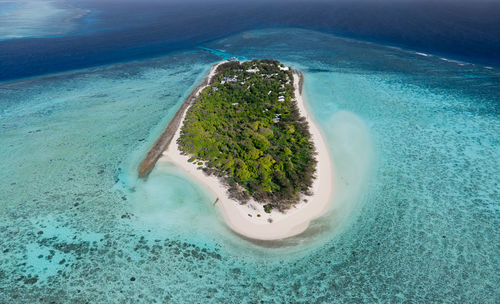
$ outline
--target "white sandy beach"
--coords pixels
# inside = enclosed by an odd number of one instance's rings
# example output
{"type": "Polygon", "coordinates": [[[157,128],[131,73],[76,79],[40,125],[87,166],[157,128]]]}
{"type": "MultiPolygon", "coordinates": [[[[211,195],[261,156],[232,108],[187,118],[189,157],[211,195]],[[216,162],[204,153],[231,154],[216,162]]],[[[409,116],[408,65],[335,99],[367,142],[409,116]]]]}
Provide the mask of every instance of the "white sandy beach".
{"type": "MultiPolygon", "coordinates": [[[[314,195],[302,197],[300,202],[285,213],[274,210],[269,213],[265,213],[262,205],[252,201],[243,205],[229,198],[226,187],[214,176],[207,176],[192,163],[188,162],[189,156],[182,155],[178,149],[177,140],[180,135],[181,126],[177,130],[171,143],[158,162],[171,162],[183,169],[186,173],[208,189],[219,199],[216,205],[220,210],[228,226],[237,233],[245,237],[258,240],[277,240],[300,234],[307,229],[311,220],[316,219],[327,211],[332,200],[334,180],[333,165],[323,136],[307,109],[299,90],[299,76],[294,74],[294,84],[297,103],[302,116],[305,116],[309,124],[309,128],[317,153],[317,166],[316,177],[311,190],[314,195]]],[[[208,77],[213,77],[217,65],[212,68],[208,77]]],[[[182,119],[184,120],[185,112],[182,119]]]]}

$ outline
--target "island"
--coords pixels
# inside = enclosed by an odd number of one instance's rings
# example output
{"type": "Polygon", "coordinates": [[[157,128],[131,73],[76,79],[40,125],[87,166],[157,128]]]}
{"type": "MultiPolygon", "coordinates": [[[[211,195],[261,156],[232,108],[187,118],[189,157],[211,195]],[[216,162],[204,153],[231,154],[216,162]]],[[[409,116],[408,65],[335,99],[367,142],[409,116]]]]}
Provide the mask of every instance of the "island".
{"type": "Polygon", "coordinates": [[[254,60],[245,62],[233,61],[223,62],[214,66],[201,85],[195,88],[141,165],[140,174],[147,175],[156,162],[172,162],[212,192],[216,197],[213,204],[218,207],[227,225],[235,232],[247,238],[259,240],[277,240],[300,234],[308,227],[310,221],[322,215],[331,205],[333,189],[333,166],[322,134],[306,110],[302,95],[303,75],[275,60],[254,60]]]}
{"type": "Polygon", "coordinates": [[[216,175],[228,186],[229,197],[241,203],[246,203],[250,198],[262,204],[267,212],[275,208],[283,212],[300,201],[300,194],[307,194],[312,184],[316,168],[315,151],[305,118],[300,115],[294,94],[292,71],[277,61],[271,60],[253,61],[247,62],[232,61],[219,66],[211,84],[201,91],[197,101],[190,107],[185,117],[177,143],[181,153],[190,156],[189,161],[196,165],[208,175],[216,175]]]}

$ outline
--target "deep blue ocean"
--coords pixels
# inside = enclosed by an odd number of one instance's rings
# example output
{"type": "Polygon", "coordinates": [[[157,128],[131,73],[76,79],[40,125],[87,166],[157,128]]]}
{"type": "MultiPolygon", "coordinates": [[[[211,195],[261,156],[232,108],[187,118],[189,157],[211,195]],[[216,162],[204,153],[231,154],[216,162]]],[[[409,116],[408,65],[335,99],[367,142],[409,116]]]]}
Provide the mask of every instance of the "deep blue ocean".
{"type": "Polygon", "coordinates": [[[25,33],[27,37],[8,41],[0,41],[0,80],[26,77],[162,55],[170,51],[188,49],[209,41],[247,30],[283,27],[298,27],[391,45],[462,60],[500,66],[500,2],[486,0],[472,1],[392,0],[382,1],[360,0],[351,1],[345,0],[334,1],[318,0],[231,1],[227,0],[198,1],[194,0],[181,1],[90,0],[67,1],[75,8],[91,10],[69,27],[67,18],[54,19],[59,28],[52,33],[41,31],[40,26],[51,27],[47,23],[37,24],[33,34],[25,33]],[[66,26],[71,30],[67,33],[59,31],[66,26]]]}
{"type": "Polygon", "coordinates": [[[0,252],[0,303],[500,303],[500,4],[496,1],[252,1],[93,1],[81,0],[33,1],[0,1],[0,252]],[[275,58],[305,74],[304,95],[308,109],[325,137],[334,166],[334,195],[330,210],[299,236],[271,243],[255,242],[240,238],[228,229],[217,209],[211,205],[216,197],[169,162],[157,165],[147,180],[137,178],[137,167],[191,91],[200,83],[213,64],[234,56],[243,59],[275,58]]]}

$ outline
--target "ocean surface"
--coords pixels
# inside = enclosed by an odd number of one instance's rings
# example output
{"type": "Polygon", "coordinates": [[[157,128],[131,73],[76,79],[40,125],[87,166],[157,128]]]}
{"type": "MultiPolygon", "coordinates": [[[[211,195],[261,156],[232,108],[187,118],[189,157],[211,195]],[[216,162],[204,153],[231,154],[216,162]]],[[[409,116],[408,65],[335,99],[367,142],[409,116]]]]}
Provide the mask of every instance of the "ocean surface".
{"type": "Polygon", "coordinates": [[[294,29],[249,31],[206,44],[204,48],[151,59],[2,84],[1,89],[1,135],[0,240],[0,303],[65,302],[78,303],[131,302],[258,303],[406,302],[495,303],[499,298],[499,136],[500,132],[499,101],[500,72],[475,65],[458,63],[374,44],[350,40],[316,32],[294,29]],[[157,167],[146,182],[136,179],[137,165],[193,87],[200,82],[212,64],[222,59],[220,55],[250,58],[276,58],[305,72],[305,94],[309,108],[326,136],[334,163],[336,176],[334,208],[301,236],[275,244],[257,244],[231,234],[211,204],[214,198],[174,167],[157,167]]]}
{"type": "Polygon", "coordinates": [[[0,82],[0,266],[0,303],[500,303],[500,70],[496,67],[368,41],[355,40],[314,30],[285,27],[246,30],[204,41],[161,46],[162,56],[141,53],[146,44],[138,42],[134,61],[113,63],[134,57],[133,41],[122,57],[114,57],[119,48],[106,42],[92,54],[90,48],[66,49],[67,56],[76,60],[44,58],[42,50],[57,57],[57,41],[74,45],[114,32],[111,20],[103,27],[105,11],[93,14],[80,33],[40,39],[10,39],[0,42],[2,77],[10,81],[0,82]],[[193,88],[202,80],[214,63],[233,56],[243,59],[275,58],[305,73],[304,92],[308,108],[326,137],[335,168],[335,194],[330,212],[313,223],[303,235],[277,242],[261,243],[242,239],[230,231],[213,205],[214,196],[172,165],[157,166],[146,181],[137,179],[137,166],[193,88]],[[48,47],[50,41],[56,43],[53,54],[42,47],[29,58],[25,49],[16,47],[37,44],[48,47]],[[31,63],[35,65],[28,74],[16,73],[31,63]],[[15,70],[12,58],[22,58],[15,70]],[[108,57],[98,62],[99,51],[108,57]]]}
{"type": "Polygon", "coordinates": [[[500,67],[500,2],[493,0],[320,0],[206,0],[142,0],[18,0],[14,9],[11,0],[0,0],[0,15],[9,13],[0,19],[0,81],[30,77],[127,61],[151,58],[175,51],[189,50],[203,44],[248,30],[297,27],[414,50],[419,52],[436,54],[442,57],[500,67]]]}

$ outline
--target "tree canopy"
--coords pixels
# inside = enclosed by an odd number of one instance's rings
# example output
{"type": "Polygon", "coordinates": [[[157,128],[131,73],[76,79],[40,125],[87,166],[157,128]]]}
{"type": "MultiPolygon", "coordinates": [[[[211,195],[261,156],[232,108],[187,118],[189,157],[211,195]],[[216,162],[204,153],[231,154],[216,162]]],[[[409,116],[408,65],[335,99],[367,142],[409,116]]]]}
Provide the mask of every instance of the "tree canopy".
{"type": "Polygon", "coordinates": [[[178,142],[180,150],[191,157],[189,161],[204,162],[200,167],[208,174],[214,174],[224,180],[229,186],[230,196],[244,203],[250,196],[259,202],[269,204],[281,210],[287,209],[299,200],[301,193],[307,193],[312,184],[316,167],[315,151],[305,118],[301,117],[295,101],[292,72],[277,61],[273,60],[256,60],[248,62],[230,62],[220,65],[212,82],[201,92],[196,101],[187,112],[178,142]]]}

